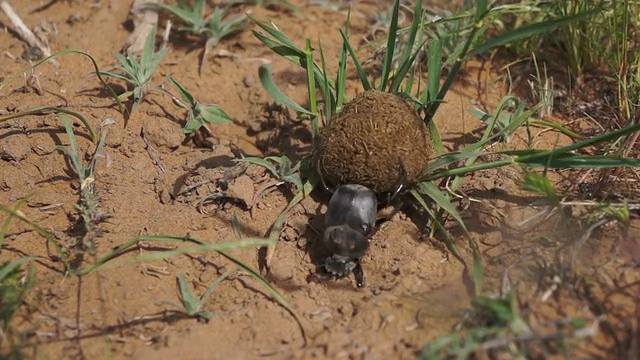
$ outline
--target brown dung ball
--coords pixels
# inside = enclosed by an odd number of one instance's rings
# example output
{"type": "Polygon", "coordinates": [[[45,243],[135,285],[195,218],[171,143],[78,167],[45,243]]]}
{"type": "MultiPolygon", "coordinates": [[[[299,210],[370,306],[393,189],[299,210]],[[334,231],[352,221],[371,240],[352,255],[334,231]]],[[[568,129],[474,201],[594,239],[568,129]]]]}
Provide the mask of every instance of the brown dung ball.
{"type": "Polygon", "coordinates": [[[360,184],[368,187],[377,193],[392,192],[402,183],[411,186],[418,182],[433,152],[433,147],[427,127],[410,102],[392,94],[375,90],[362,93],[345,105],[342,111],[333,117],[329,124],[320,130],[314,150],[314,160],[324,180],[334,185],[349,184],[360,184]]]}

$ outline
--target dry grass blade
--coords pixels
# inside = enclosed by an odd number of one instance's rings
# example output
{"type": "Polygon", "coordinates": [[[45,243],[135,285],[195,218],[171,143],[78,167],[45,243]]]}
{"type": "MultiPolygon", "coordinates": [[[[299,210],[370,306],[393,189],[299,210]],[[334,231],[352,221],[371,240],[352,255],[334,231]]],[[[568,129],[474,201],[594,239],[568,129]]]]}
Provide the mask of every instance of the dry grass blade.
{"type": "Polygon", "coordinates": [[[86,52],[73,49],[66,49],[53,54],[38,62],[33,65],[28,66],[19,72],[8,77],[4,81],[0,83],[0,90],[7,85],[22,75],[30,71],[47,62],[51,61],[60,56],[71,53],[79,54],[89,58],[94,68],[94,72],[103,86],[107,89],[116,102],[119,110],[124,115],[125,109],[112,87],[104,80],[100,74],[101,72],[94,58],[86,52]]]}

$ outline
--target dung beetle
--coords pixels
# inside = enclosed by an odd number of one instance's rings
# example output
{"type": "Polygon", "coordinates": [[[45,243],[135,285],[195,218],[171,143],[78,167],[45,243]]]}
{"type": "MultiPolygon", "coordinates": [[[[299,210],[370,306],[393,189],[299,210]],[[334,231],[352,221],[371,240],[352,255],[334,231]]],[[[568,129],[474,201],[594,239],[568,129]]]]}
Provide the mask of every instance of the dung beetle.
{"type": "MultiPolygon", "coordinates": [[[[376,224],[389,220],[391,216],[381,219],[377,219],[378,201],[377,196],[372,190],[365,186],[357,184],[348,184],[342,185],[333,190],[324,182],[319,160],[316,165],[321,184],[327,192],[332,194],[325,217],[325,227],[322,237],[323,246],[332,254],[325,261],[323,267],[330,273],[338,277],[343,277],[353,271],[357,287],[364,287],[364,273],[359,260],[365,255],[369,247],[369,241],[375,230],[376,224]]],[[[382,203],[391,204],[394,198],[400,194],[406,186],[407,176],[403,166],[399,164],[400,180],[398,186],[393,192],[389,193],[382,199],[382,203]]]]}
{"type": "Polygon", "coordinates": [[[364,284],[364,274],[359,261],[365,254],[369,246],[369,239],[373,233],[376,223],[378,205],[375,193],[365,186],[355,184],[341,185],[334,191],[329,203],[327,212],[325,216],[325,227],[322,238],[323,244],[331,254],[325,261],[324,266],[328,272],[339,277],[345,276],[353,271],[357,286],[361,288],[364,284]]]}

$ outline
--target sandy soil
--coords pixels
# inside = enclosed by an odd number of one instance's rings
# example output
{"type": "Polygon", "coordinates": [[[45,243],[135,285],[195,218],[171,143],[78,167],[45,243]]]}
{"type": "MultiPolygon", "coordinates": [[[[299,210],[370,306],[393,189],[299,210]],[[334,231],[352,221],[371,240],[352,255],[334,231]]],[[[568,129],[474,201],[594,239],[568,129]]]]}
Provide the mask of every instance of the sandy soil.
{"type": "MultiPolygon", "coordinates": [[[[440,238],[429,238],[428,225],[406,198],[398,204],[402,210],[378,230],[363,261],[368,285],[356,289],[352,277],[336,280],[318,275],[318,263],[306,251],[315,243],[328,197],[320,192],[303,200],[288,216],[267,277],[293,307],[307,336],[290,313],[276,302],[262,286],[245,274],[232,275],[218,286],[202,307],[215,313],[209,322],[170,314],[168,302],[179,302],[176,277],[183,274],[198,296],[233,264],[218,254],[207,253],[134,264],[125,260],[173,247],[148,241],[115,259],[119,266],[107,266],[80,278],[67,275],[52,246],[25,223],[12,222],[1,253],[2,262],[28,255],[36,256],[37,285],[13,324],[16,329],[31,329],[22,351],[32,358],[245,359],[268,357],[297,359],[316,358],[383,359],[414,358],[427,342],[450,332],[470,306],[471,296],[463,266],[446,250],[440,238]]],[[[288,154],[294,160],[310,152],[311,137],[308,122],[296,120],[269,97],[258,81],[258,66],[272,61],[274,77],[282,90],[301,104],[305,102],[305,73],[269,51],[247,29],[218,45],[198,76],[201,43],[174,41],[152,84],[171,86],[164,76],[169,73],[204,103],[218,103],[235,120],[233,124],[215,127],[214,147],[204,148],[180,132],[186,115],[165,96],[152,93],[126,121],[93,75],[89,60],[73,53],[59,58],[60,66],[44,65],[35,70],[36,85],[19,78],[0,93],[0,112],[8,113],[42,105],[63,106],[84,114],[95,127],[109,119],[104,159],[99,164],[94,185],[100,198],[100,210],[111,217],[100,225],[96,258],[140,235],[188,236],[212,243],[237,240],[231,223],[237,217],[243,237],[264,237],[281,209],[285,208],[290,192],[284,187],[266,194],[250,212],[241,204],[200,201],[214,190],[234,157],[232,144],[248,155],[288,154]]],[[[578,242],[587,226],[557,214],[544,221],[523,221],[548,209],[543,200],[518,188],[519,169],[509,167],[470,175],[465,179],[458,205],[483,256],[486,268],[485,294],[496,296],[507,281],[518,292],[523,318],[549,333],[556,330],[546,323],[581,315],[596,334],[586,341],[569,340],[562,346],[540,345],[533,356],[546,357],[624,358],[638,333],[639,290],[637,225],[634,220],[626,234],[614,226],[596,230],[586,242],[578,242]],[[575,266],[567,265],[576,253],[575,266]]],[[[33,193],[21,210],[66,245],[79,240],[77,203],[79,185],[57,145],[69,143],[62,124],[54,114],[0,122],[0,203],[8,206],[33,193]]],[[[121,49],[131,30],[126,17],[132,1],[116,0],[94,2],[56,1],[35,11],[42,3],[12,1],[29,26],[56,25],[48,35],[53,50],[72,48],[89,52],[103,69],[115,64],[114,54],[121,49]]],[[[491,111],[506,90],[505,81],[493,67],[470,62],[434,118],[449,150],[473,142],[483,124],[464,111],[475,106],[491,111]]],[[[306,20],[282,8],[248,8],[257,19],[269,19],[301,46],[306,36],[321,43],[333,72],[341,45],[339,31],[346,13],[296,3],[303,7],[306,20]]],[[[29,64],[20,58],[25,46],[8,31],[0,33],[0,77],[5,78],[29,64]]],[[[257,189],[275,182],[262,168],[251,166],[245,174],[230,182],[228,191],[247,201],[257,189]]],[[[364,2],[357,5],[352,16],[352,39],[361,39],[372,31],[366,16],[377,8],[364,2]]],[[[579,197],[576,173],[552,172],[564,196],[579,197]]],[[[536,128],[536,146],[543,148],[570,143],[568,138],[536,128]]],[[[246,248],[233,254],[258,270],[258,250],[246,248]]],[[[470,249],[453,222],[449,225],[464,259],[471,261],[470,249]]],[[[95,150],[83,126],[76,126],[81,152],[95,150]]],[[[508,145],[497,144],[498,149],[523,147],[524,131],[508,145]]],[[[351,95],[362,91],[354,76],[347,87],[351,95]]],[[[80,260],[84,266],[96,260],[87,254],[80,260]]],[[[8,342],[0,342],[0,356],[8,352],[8,342]]],[[[584,119],[553,119],[568,124],[584,119]]]]}

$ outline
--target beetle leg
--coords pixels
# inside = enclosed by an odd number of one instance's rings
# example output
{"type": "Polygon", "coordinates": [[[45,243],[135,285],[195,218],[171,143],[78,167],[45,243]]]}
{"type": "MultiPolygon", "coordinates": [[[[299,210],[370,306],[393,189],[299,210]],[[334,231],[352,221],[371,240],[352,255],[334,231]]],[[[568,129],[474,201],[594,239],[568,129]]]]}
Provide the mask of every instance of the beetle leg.
{"type": "Polygon", "coordinates": [[[335,189],[330,188],[326,183],[322,175],[320,162],[319,158],[316,162],[316,171],[320,179],[320,181],[323,187],[328,193],[333,194],[335,191],[335,189]]]}
{"type": "Polygon", "coordinates": [[[397,186],[395,190],[392,192],[387,193],[386,205],[390,205],[395,198],[404,190],[407,184],[407,174],[406,170],[402,164],[400,164],[399,167],[402,175],[401,176],[397,186]]]}
{"type": "Polygon", "coordinates": [[[396,189],[390,196],[388,200],[388,203],[391,203],[396,196],[404,189],[406,180],[406,175],[403,175],[404,180],[400,183],[396,189]]]}
{"type": "Polygon", "coordinates": [[[360,288],[364,287],[364,272],[362,268],[360,260],[356,260],[356,264],[353,270],[353,272],[356,282],[357,287],[360,288]]]}
{"type": "Polygon", "coordinates": [[[375,223],[376,229],[382,224],[386,222],[391,220],[395,214],[399,212],[399,209],[396,207],[394,207],[392,212],[390,214],[383,216],[377,218],[375,223]]]}

